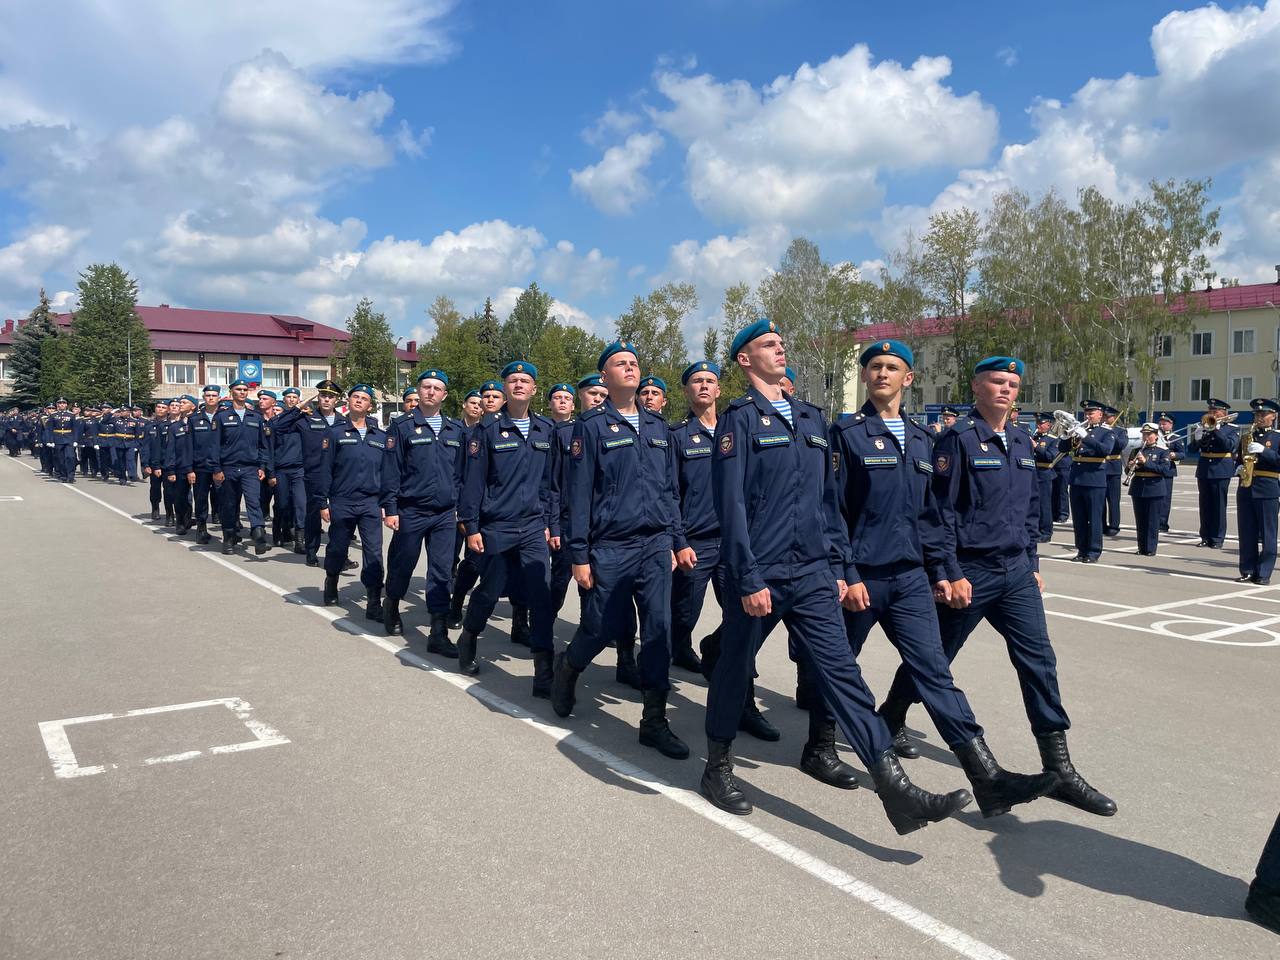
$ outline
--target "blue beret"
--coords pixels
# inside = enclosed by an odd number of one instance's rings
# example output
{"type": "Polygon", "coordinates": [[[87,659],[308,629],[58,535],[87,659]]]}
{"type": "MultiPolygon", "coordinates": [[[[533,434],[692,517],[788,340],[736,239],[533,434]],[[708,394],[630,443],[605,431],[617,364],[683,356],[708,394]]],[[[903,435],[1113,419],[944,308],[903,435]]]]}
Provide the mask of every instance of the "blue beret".
{"type": "Polygon", "coordinates": [[[1231,405],[1217,398],[1210,398],[1207,403],[1208,407],[1211,409],[1216,409],[1231,410],[1231,405]]]}
{"type": "Polygon", "coordinates": [[[294,387],[287,387],[281,392],[281,396],[290,396],[288,395],[300,396],[300,392],[298,388],[294,387]]]}
{"type": "Polygon", "coordinates": [[[667,386],[665,382],[662,378],[651,375],[641,379],[639,383],[639,388],[649,387],[651,386],[659,388],[664,394],[667,393],[667,386]]]}
{"type": "Polygon", "coordinates": [[[409,388],[404,390],[402,394],[402,401],[406,401],[412,397],[416,396],[417,392],[415,388],[409,388]]]}
{"type": "Polygon", "coordinates": [[[1081,402],[1081,409],[1085,411],[1098,410],[1105,410],[1105,405],[1095,400],[1087,399],[1081,402]]]}
{"type": "Polygon", "coordinates": [[[418,374],[415,381],[420,384],[423,380],[430,379],[438,380],[447,387],[449,382],[448,377],[444,371],[435,368],[431,368],[423,371],[418,374]]]}
{"type": "Polygon", "coordinates": [[[870,360],[878,356],[892,356],[903,360],[909,368],[914,368],[914,358],[912,349],[901,341],[892,339],[887,339],[870,344],[861,354],[859,360],[861,366],[865,367],[870,360]]]}
{"type": "Polygon", "coordinates": [[[1019,359],[1007,356],[992,356],[979,361],[973,371],[975,375],[985,372],[1004,372],[1013,373],[1022,378],[1025,368],[1023,362],[1019,359]]]}
{"type": "Polygon", "coordinates": [[[737,354],[751,341],[766,334],[780,332],[776,324],[767,318],[763,318],[747,326],[734,337],[730,349],[730,356],[736,358],[737,354]]]}
{"type": "Polygon", "coordinates": [[[474,397],[478,399],[481,397],[481,391],[477,389],[473,389],[465,394],[464,398],[464,402],[474,397]]]}
{"type": "Polygon", "coordinates": [[[1266,398],[1257,398],[1250,401],[1250,405],[1254,412],[1280,412],[1280,404],[1273,400],[1266,398]]]}
{"type": "Polygon", "coordinates": [[[274,400],[279,399],[276,393],[270,390],[259,390],[257,394],[258,398],[269,397],[274,400]]]}
{"type": "Polygon", "coordinates": [[[630,341],[622,341],[618,340],[608,345],[600,355],[597,366],[597,371],[602,371],[607,360],[615,354],[626,352],[638,357],[637,349],[634,343],[630,341]]]}
{"type": "Polygon", "coordinates": [[[199,406],[199,401],[195,397],[189,394],[185,394],[178,399],[185,400],[189,402],[194,406],[199,406]]]}
{"type": "Polygon", "coordinates": [[[481,393],[492,391],[503,392],[503,384],[495,380],[485,381],[480,388],[481,393]]]}
{"type": "Polygon", "coordinates": [[[365,384],[357,384],[348,389],[348,397],[349,397],[358,392],[364,393],[370,397],[370,399],[374,399],[374,392],[372,386],[365,384]]]}
{"type": "Polygon", "coordinates": [[[794,372],[789,366],[784,369],[784,375],[786,378],[791,380],[793,384],[797,383],[797,378],[794,372]]]}
{"type": "Polygon", "coordinates": [[[202,389],[202,393],[208,392],[212,392],[219,395],[221,394],[221,386],[214,384],[206,384],[202,389]]]}
{"type": "Polygon", "coordinates": [[[721,374],[721,369],[718,364],[708,360],[702,360],[693,363],[686,367],[681,376],[681,381],[683,385],[687,385],[689,380],[695,373],[704,372],[709,372],[719,378],[721,374]]]}
{"type": "Polygon", "coordinates": [[[537,379],[537,368],[526,360],[520,360],[518,361],[513,361],[502,369],[500,376],[504,381],[509,376],[516,373],[526,374],[535,380],[537,379]]]}
{"type": "Polygon", "coordinates": [[[577,389],[581,390],[593,387],[603,387],[601,375],[597,373],[595,374],[590,374],[582,378],[577,384],[577,389]]]}
{"type": "Polygon", "coordinates": [[[549,396],[557,392],[566,392],[572,396],[576,394],[574,386],[568,383],[555,383],[550,389],[548,395],[549,396]]]}
{"type": "Polygon", "coordinates": [[[240,378],[236,378],[229,383],[229,388],[240,387],[248,387],[249,385],[248,381],[240,378]]]}

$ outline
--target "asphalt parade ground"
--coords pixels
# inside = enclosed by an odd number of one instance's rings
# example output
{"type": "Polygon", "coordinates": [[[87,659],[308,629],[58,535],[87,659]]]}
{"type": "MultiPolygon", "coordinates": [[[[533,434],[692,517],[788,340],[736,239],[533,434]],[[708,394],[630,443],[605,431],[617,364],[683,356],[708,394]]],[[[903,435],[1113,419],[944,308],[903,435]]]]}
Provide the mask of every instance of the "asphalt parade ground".
{"type": "MultiPolygon", "coordinates": [[[[506,603],[481,640],[479,678],[458,676],[455,661],[415,656],[363,617],[363,587],[344,576],[341,608],[320,607],[322,573],[283,549],[228,558],[150,523],[146,485],[56,484],[33,473],[35,460],[0,457],[0,736],[4,774],[0,805],[0,957],[7,960],[184,958],[660,957],[1095,958],[1276,958],[1280,940],[1243,916],[1246,887],[1280,803],[1280,588],[1235,584],[1235,539],[1219,551],[1197,548],[1194,479],[1179,477],[1171,523],[1156,558],[1137,557],[1127,496],[1124,529],[1094,566],[1073,565],[1069,526],[1040,548],[1049,616],[1078,769],[1120,804],[1115,818],[1095,818],[1046,798],[987,821],[975,809],[903,838],[893,833],[868,783],[850,793],[822,786],[796,768],[808,723],[792,701],[795,676],[779,629],[761,652],[757,692],[782,741],[736,740],[737,774],[757,810],[745,819],[718,812],[696,794],[704,757],[704,680],[676,669],[670,722],[694,751],[689,761],[671,761],[636,743],[640,695],[614,682],[612,649],[581,677],[576,714],[563,721],[530,695],[529,651],[509,643],[506,603]]],[[[1040,769],[1004,644],[983,625],[954,665],[996,756],[1011,770],[1040,769]]],[[[921,759],[903,762],[915,782],[938,791],[965,786],[964,776],[920,707],[908,722],[923,738],[921,759]]],[[[861,658],[871,689],[883,694],[898,660],[877,630],[861,658]]],[[[406,630],[426,630],[420,567],[405,614],[406,630]]],[[[577,609],[573,590],[556,630],[560,647],[571,637],[577,609]]],[[[698,637],[720,616],[709,596],[698,637]]]]}

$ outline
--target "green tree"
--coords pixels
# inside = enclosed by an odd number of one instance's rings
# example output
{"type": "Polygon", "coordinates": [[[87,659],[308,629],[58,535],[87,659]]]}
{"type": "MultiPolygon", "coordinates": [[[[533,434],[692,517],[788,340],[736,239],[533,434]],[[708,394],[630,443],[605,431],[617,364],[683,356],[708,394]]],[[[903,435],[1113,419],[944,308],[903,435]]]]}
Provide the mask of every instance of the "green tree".
{"type": "Polygon", "coordinates": [[[539,394],[544,404],[552,383],[563,382],[574,384],[584,376],[594,371],[599,356],[605,345],[603,340],[575,325],[562,323],[553,318],[545,326],[527,358],[538,368],[539,394]]]}
{"type": "Polygon", "coordinates": [[[744,394],[747,388],[747,381],[730,350],[734,338],[741,330],[760,319],[761,309],[748,284],[739,283],[726,289],[721,308],[722,319],[718,341],[720,352],[718,358],[722,371],[720,379],[722,401],[726,402],[744,394]]]}
{"type": "Polygon", "coordinates": [[[58,337],[58,331],[45,290],[41,287],[38,305],[32,309],[26,321],[16,330],[10,360],[13,382],[11,400],[17,404],[27,408],[52,398],[52,394],[42,393],[42,351],[44,340],[58,337]]]}
{"type": "Polygon", "coordinates": [[[155,390],[152,355],[148,332],[136,313],[137,283],[119,265],[113,264],[92,264],[80,276],[78,283],[78,305],[73,315],[65,360],[68,368],[68,390],[81,401],[121,403],[137,398],[149,398],[155,390]]]}
{"type": "Polygon", "coordinates": [[[615,329],[616,338],[636,342],[644,375],[657,375],[667,383],[669,390],[666,414],[669,420],[684,417],[687,407],[682,391],[678,389],[680,375],[689,362],[683,329],[686,320],[698,307],[697,291],[691,283],[669,283],[649,293],[646,297],[635,296],[629,309],[618,318],[615,329]]]}
{"type": "Polygon", "coordinates": [[[539,288],[535,280],[519,295],[510,315],[502,328],[502,340],[504,352],[509,359],[532,359],[532,351],[548,324],[553,297],[539,288]]]}
{"type": "MultiPolygon", "coordinates": [[[[71,381],[71,339],[67,334],[45,338],[41,343],[39,394],[44,402],[73,393],[71,381]]],[[[145,399],[145,394],[138,393],[135,398],[135,402],[140,402],[139,398],[145,399]]]]}
{"type": "Polygon", "coordinates": [[[364,383],[393,396],[398,396],[399,388],[395,342],[390,325],[383,313],[374,310],[372,301],[366,297],[360,300],[345,324],[351,339],[339,347],[340,355],[337,362],[339,381],[348,389],[358,383],[364,383]]]}

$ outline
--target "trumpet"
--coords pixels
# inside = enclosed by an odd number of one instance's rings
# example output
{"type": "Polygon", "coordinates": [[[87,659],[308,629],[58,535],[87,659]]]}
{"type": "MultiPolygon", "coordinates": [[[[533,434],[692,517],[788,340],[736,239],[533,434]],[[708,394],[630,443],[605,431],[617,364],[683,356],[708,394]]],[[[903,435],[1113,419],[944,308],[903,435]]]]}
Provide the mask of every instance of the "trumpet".
{"type": "Polygon", "coordinates": [[[1220,417],[1215,416],[1211,410],[1203,415],[1200,422],[1201,426],[1206,430],[1213,430],[1225,424],[1229,424],[1235,421],[1239,415],[1238,411],[1226,414],[1220,417]]]}

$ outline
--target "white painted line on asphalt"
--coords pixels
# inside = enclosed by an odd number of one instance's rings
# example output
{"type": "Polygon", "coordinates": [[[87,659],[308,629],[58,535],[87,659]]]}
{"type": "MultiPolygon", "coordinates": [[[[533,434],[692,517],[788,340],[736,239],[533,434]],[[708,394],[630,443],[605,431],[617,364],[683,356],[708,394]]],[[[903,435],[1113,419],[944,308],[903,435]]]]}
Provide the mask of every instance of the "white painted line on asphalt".
{"type": "MultiPolygon", "coordinates": [[[[297,601],[298,606],[467,693],[473,697],[586,756],[592,758],[622,776],[648,788],[847,895],[883,913],[970,960],[1014,960],[1010,956],[777,837],[711,805],[697,793],[668,783],[649,771],[618,756],[563,727],[547,721],[487,689],[473,678],[446,672],[384,636],[366,633],[350,623],[341,623],[347,616],[330,608],[297,601]]],[[[285,599],[295,595],[217,555],[203,551],[193,551],[285,599]]],[[[144,522],[104,501],[73,486],[72,490],[142,527],[144,522]]]]}
{"type": "MultiPolygon", "coordinates": [[[[92,715],[37,723],[57,778],[69,779],[100,774],[108,768],[104,765],[80,766],[71,745],[67,731],[69,726],[120,719],[153,715],[218,706],[226,707],[254,734],[253,740],[208,748],[211,754],[227,753],[287,744],[291,742],[273,728],[252,716],[252,706],[238,696],[186,703],[136,709],[123,712],[92,715]]],[[[145,765],[176,762],[202,756],[204,751],[194,750],[180,753],[143,759],[145,765]]],[[[113,770],[119,765],[111,764],[113,770]]]]}
{"type": "Polygon", "coordinates": [[[20,502],[24,499],[20,496],[0,496],[0,502],[20,502]]]}

